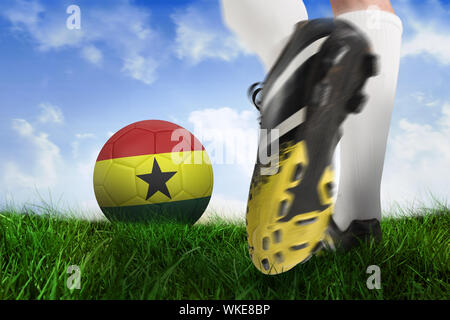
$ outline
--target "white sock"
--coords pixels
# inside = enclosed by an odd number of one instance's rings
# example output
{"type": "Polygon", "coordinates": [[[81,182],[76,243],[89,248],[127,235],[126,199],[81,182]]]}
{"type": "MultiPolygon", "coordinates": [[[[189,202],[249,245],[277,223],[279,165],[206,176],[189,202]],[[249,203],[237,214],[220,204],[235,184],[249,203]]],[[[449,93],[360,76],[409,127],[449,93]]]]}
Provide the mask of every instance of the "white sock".
{"type": "Polygon", "coordinates": [[[272,67],[282,50],[294,29],[294,26],[297,22],[308,19],[307,11],[302,0],[222,0],[222,10],[225,22],[231,30],[235,32],[239,38],[249,50],[257,54],[262,61],[267,71],[272,67]]]}
{"type": "Polygon", "coordinates": [[[379,74],[375,77],[368,80],[364,90],[369,100],[360,114],[350,114],[343,124],[343,136],[340,143],[340,163],[338,192],[333,219],[341,230],[345,230],[353,220],[381,219],[380,188],[388,134],[396,90],[399,66],[402,29],[402,24],[400,18],[394,14],[378,10],[366,10],[346,13],[337,17],[353,24],[365,33],[371,43],[373,50],[378,57],[378,64],[379,74]]]}

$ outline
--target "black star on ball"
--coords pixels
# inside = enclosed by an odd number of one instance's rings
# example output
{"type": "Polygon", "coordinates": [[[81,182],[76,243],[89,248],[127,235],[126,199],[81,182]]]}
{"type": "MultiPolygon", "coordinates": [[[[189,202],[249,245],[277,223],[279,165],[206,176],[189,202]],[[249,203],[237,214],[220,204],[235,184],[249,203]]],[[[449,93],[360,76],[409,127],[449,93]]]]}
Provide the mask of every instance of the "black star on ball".
{"type": "Polygon", "coordinates": [[[146,201],[154,194],[159,191],[165,195],[170,199],[171,197],[168,189],[166,183],[171,177],[177,173],[175,172],[161,172],[159,165],[154,157],[152,172],[148,174],[138,175],[136,176],[149,184],[148,193],[147,191],[146,201]]]}

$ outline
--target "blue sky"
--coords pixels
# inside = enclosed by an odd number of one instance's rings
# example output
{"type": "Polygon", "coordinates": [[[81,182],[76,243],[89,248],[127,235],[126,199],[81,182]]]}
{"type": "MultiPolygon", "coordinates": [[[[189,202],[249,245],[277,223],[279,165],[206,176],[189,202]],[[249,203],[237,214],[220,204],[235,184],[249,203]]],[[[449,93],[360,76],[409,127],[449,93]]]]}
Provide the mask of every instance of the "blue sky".
{"type": "MultiPolygon", "coordinates": [[[[248,52],[222,23],[219,2],[214,0],[140,1],[69,1],[7,0],[0,3],[0,184],[1,202],[13,200],[16,205],[39,202],[39,196],[47,200],[50,193],[56,205],[98,212],[92,186],[92,172],[97,154],[111,134],[130,123],[146,119],[161,119],[175,122],[195,132],[217,130],[234,135],[230,141],[241,142],[238,147],[232,143],[223,149],[224,164],[220,164],[220,152],[208,148],[214,141],[199,137],[214,158],[215,183],[212,204],[216,210],[240,211],[244,208],[256,146],[257,114],[247,100],[246,91],[250,83],[264,79],[264,70],[257,57],[248,52]],[[81,30],[66,29],[66,7],[76,3],[81,9],[81,30]],[[232,161],[241,150],[247,153],[237,161],[232,161]]],[[[388,208],[393,201],[410,204],[430,200],[427,193],[431,192],[443,200],[450,197],[450,91],[450,2],[431,0],[424,1],[394,0],[392,4],[404,23],[403,47],[396,103],[393,116],[382,186],[384,208],[388,208]]],[[[332,16],[328,1],[305,0],[310,18],[332,16]]]]}

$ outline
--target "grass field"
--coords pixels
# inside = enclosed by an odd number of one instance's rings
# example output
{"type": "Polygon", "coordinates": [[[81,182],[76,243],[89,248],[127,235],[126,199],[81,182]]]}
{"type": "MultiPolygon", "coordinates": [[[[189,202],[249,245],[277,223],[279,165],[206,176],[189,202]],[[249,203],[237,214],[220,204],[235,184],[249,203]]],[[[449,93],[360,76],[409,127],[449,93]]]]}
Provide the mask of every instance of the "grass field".
{"type": "Polygon", "coordinates": [[[254,268],[248,256],[244,225],[218,221],[192,226],[171,224],[159,225],[96,223],[71,219],[59,219],[49,216],[14,214],[10,212],[0,212],[0,299],[446,299],[450,299],[449,270],[449,246],[450,212],[448,206],[420,213],[421,217],[387,218],[382,221],[383,241],[377,245],[365,245],[349,252],[325,252],[288,272],[277,276],[263,275],[254,268]],[[378,265],[381,270],[381,290],[369,290],[366,285],[367,277],[366,270],[369,265],[378,265]],[[66,284],[68,278],[67,269],[70,265],[78,265],[81,270],[81,289],[67,289],[66,284]]]}

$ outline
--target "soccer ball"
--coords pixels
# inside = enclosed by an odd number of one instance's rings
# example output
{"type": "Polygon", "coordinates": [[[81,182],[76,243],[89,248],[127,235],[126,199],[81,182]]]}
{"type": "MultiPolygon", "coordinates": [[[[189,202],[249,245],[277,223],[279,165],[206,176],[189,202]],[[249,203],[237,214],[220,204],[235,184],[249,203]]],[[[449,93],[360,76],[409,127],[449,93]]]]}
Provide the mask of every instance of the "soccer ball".
{"type": "Polygon", "coordinates": [[[159,120],[147,120],[131,124],[121,129],[110,138],[102,148],[96,161],[93,180],[95,196],[102,211],[109,220],[114,221],[132,222],[137,221],[151,222],[170,221],[192,224],[198,220],[205,210],[209,202],[213,187],[213,172],[210,160],[202,144],[187,130],[173,123],[159,120]]]}

